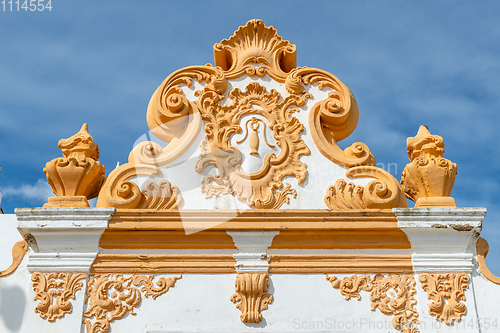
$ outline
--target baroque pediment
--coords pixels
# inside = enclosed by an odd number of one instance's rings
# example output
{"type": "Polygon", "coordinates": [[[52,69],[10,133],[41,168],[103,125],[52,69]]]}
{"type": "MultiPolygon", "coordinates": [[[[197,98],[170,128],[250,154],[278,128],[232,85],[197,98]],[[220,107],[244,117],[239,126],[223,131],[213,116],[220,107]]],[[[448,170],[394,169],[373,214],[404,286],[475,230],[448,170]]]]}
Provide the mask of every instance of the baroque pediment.
{"type": "Polygon", "coordinates": [[[375,159],[366,144],[357,141],[343,149],[336,143],[349,137],[357,125],[359,113],[355,98],[347,87],[335,76],[323,70],[306,67],[296,67],[296,46],[280,37],[276,29],[266,26],[261,20],[251,20],[230,37],[214,45],[214,65],[192,66],[179,69],[166,78],[153,94],[147,109],[147,122],[152,135],[159,140],[139,142],[130,153],[128,162],[111,172],[102,188],[97,203],[99,207],[182,209],[202,208],[207,209],[278,209],[282,207],[300,209],[390,208],[406,206],[403,191],[397,179],[376,165],[375,159]]]}

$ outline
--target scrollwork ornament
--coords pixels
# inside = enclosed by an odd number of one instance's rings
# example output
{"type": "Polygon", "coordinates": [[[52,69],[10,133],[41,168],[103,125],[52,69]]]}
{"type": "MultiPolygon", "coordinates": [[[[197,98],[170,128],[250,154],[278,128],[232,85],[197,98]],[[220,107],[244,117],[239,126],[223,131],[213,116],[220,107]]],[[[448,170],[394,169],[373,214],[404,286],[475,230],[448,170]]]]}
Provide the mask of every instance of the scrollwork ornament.
{"type": "Polygon", "coordinates": [[[389,275],[386,277],[380,274],[376,274],[372,279],[369,275],[353,275],[349,277],[345,277],[341,280],[334,276],[330,276],[326,275],[326,279],[330,282],[333,288],[339,289],[341,294],[348,300],[354,297],[359,301],[361,298],[360,291],[370,292],[369,296],[371,303],[371,311],[377,309],[384,314],[393,316],[392,323],[393,327],[397,330],[404,333],[415,333],[420,332],[418,326],[419,322],[418,320],[419,314],[415,308],[417,303],[414,296],[416,292],[415,285],[415,281],[412,275],[389,275]]]}
{"type": "Polygon", "coordinates": [[[27,241],[26,240],[22,240],[15,243],[12,249],[12,263],[7,269],[0,271],[0,277],[4,277],[9,275],[16,271],[23,259],[25,255],[28,251],[29,249],[29,245],[27,241]]]}
{"type": "Polygon", "coordinates": [[[386,171],[380,168],[373,166],[360,166],[351,168],[346,171],[346,176],[355,178],[362,177],[376,178],[369,182],[366,186],[356,185],[353,183],[348,183],[342,179],[337,180],[335,184],[327,188],[327,193],[324,200],[328,208],[333,209],[378,209],[400,207],[406,207],[406,200],[402,189],[396,178],[386,171]]]}
{"type": "Polygon", "coordinates": [[[72,313],[72,304],[69,299],[75,299],[76,292],[82,288],[83,284],[80,280],[87,278],[85,273],[44,273],[36,272],[32,274],[31,279],[33,282],[33,289],[36,293],[34,299],[35,301],[39,301],[34,311],[39,314],[41,318],[47,318],[48,322],[52,322],[68,313],[72,313]]]}
{"type": "Polygon", "coordinates": [[[471,277],[466,273],[455,273],[439,274],[421,273],[419,276],[422,288],[427,294],[427,298],[432,301],[429,304],[429,314],[435,317],[437,321],[442,321],[449,326],[453,325],[454,321],[460,321],[462,316],[466,316],[467,312],[465,302],[465,292],[468,288],[468,283],[471,277]]]}
{"type": "MultiPolygon", "coordinates": [[[[261,209],[278,208],[283,204],[289,202],[290,196],[295,197],[297,192],[288,184],[284,184],[280,181],[287,176],[295,177],[300,185],[307,179],[307,165],[299,160],[301,156],[310,154],[310,150],[300,136],[305,127],[292,114],[298,111],[298,107],[305,105],[306,100],[312,96],[308,94],[300,96],[292,95],[285,98],[280,102],[281,96],[274,88],[268,93],[265,87],[253,81],[242,91],[236,88],[229,93],[229,97],[233,102],[229,105],[218,104],[224,97],[209,91],[200,92],[198,104],[202,117],[206,121],[205,130],[207,137],[201,145],[201,153],[195,169],[198,173],[204,172],[206,168],[213,166],[217,167],[219,174],[215,176],[210,175],[204,176],[201,189],[208,199],[211,195],[232,194],[249,206],[253,206],[261,209]],[[265,119],[268,127],[281,150],[279,154],[269,153],[262,158],[262,165],[259,171],[252,173],[244,172],[241,166],[243,159],[241,151],[231,144],[231,137],[244,131],[239,121],[246,115],[257,115],[265,119]]],[[[254,149],[258,149],[258,144],[254,144],[254,149]]]]}
{"type": "Polygon", "coordinates": [[[347,87],[337,78],[333,75],[325,71],[319,69],[304,67],[298,67],[291,71],[286,79],[285,86],[288,92],[292,94],[303,94],[306,90],[303,86],[317,84],[320,90],[327,88],[333,89],[328,94],[327,98],[314,104],[309,113],[309,127],[315,143],[322,154],[329,159],[338,164],[349,167],[353,167],[359,165],[376,165],[376,162],[367,145],[360,142],[355,143],[343,150],[336,144],[350,135],[356,127],[359,116],[359,112],[355,98],[347,87]]]}
{"type": "Polygon", "coordinates": [[[142,300],[141,291],[147,299],[150,296],[154,299],[166,293],[182,276],[167,278],[162,277],[157,280],[155,286],[153,282],[154,276],[134,275],[127,278],[120,274],[101,274],[90,276],[86,294],[85,304],[89,304],[83,314],[84,319],[83,324],[85,325],[87,333],[108,333],[111,329],[110,323],[116,320],[122,319],[126,314],[136,315],[134,309],[140,305],[142,300]]]}

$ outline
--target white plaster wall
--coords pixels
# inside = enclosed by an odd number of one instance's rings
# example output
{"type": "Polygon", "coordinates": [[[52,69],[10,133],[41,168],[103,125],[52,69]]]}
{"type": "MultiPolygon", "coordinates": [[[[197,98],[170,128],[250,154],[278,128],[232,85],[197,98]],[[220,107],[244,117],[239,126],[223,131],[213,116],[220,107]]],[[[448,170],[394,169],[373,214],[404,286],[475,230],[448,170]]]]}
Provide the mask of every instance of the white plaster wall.
{"type": "MultiPolygon", "coordinates": [[[[274,300],[267,310],[261,311],[264,319],[260,324],[243,324],[239,318],[241,313],[229,299],[234,292],[235,275],[210,275],[184,274],[182,279],[178,280],[175,286],[156,300],[143,298],[141,306],[136,309],[137,316],[129,315],[111,324],[111,332],[141,332],[156,333],[179,332],[342,332],[397,332],[391,325],[392,316],[382,314],[378,309],[371,311],[369,293],[362,291],[360,302],[353,298],[347,302],[337,289],[333,288],[322,274],[283,275],[279,274],[271,275],[271,284],[269,292],[274,296],[274,300]]],[[[472,287],[466,293],[468,314],[459,322],[450,327],[438,322],[428,314],[428,301],[426,295],[417,282],[417,306],[420,316],[420,332],[481,332],[468,326],[469,321],[477,322],[477,318],[472,287]]],[[[341,278],[347,275],[336,275],[341,278]]]]}
{"type": "Polygon", "coordinates": [[[151,333],[170,332],[316,332],[320,331],[341,332],[366,332],[371,321],[372,328],[369,332],[387,332],[392,317],[384,315],[378,311],[370,311],[370,304],[368,293],[362,293],[361,301],[354,300],[346,301],[337,289],[332,288],[324,275],[317,274],[311,275],[271,275],[271,285],[269,291],[275,298],[267,310],[262,311],[263,321],[258,324],[243,324],[239,317],[241,313],[229,299],[234,292],[235,274],[221,275],[208,275],[184,274],[174,287],[156,300],[144,299],[135,316],[129,316],[112,324],[112,332],[147,332],[151,333]],[[360,329],[345,330],[345,324],[349,326],[356,322],[360,329]],[[378,324],[382,329],[372,329],[378,324]],[[344,329],[334,329],[334,325],[344,329]]]}
{"type": "Polygon", "coordinates": [[[477,269],[472,275],[474,296],[477,303],[477,316],[478,316],[482,333],[492,332],[500,332],[500,308],[499,304],[500,296],[500,285],[497,285],[491,282],[481,275],[477,269]]]}
{"type": "MultiPolygon", "coordinates": [[[[28,271],[27,267],[28,261],[28,253],[27,253],[17,270],[10,275],[0,278],[0,333],[12,333],[16,332],[25,333],[42,333],[63,332],[67,333],[80,332],[81,320],[86,284],[85,279],[82,289],[76,293],[76,302],[73,300],[73,313],[57,320],[53,323],[48,322],[47,319],[42,319],[34,310],[38,302],[34,300],[35,293],[32,286],[31,275],[28,271]]],[[[12,246],[22,238],[17,229],[17,220],[14,214],[0,215],[0,224],[2,228],[0,235],[0,269],[4,271],[12,262],[12,246]]]]}
{"type": "MultiPolygon", "coordinates": [[[[294,177],[287,177],[283,179],[283,184],[290,183],[293,189],[297,190],[297,199],[291,198],[289,205],[285,204],[281,208],[300,209],[310,208],[321,209],[327,208],[324,202],[327,187],[334,184],[337,179],[345,179],[356,184],[365,185],[372,179],[366,178],[349,179],[344,176],[347,168],[334,163],[321,154],[313,141],[308,124],[309,109],[317,102],[325,99],[331,89],[326,87],[322,92],[316,84],[307,86],[306,90],[312,94],[314,98],[308,99],[307,104],[300,108],[300,112],[292,113],[304,126],[304,132],[300,135],[311,151],[311,155],[301,157],[301,161],[307,164],[309,174],[305,183],[299,186],[294,177]]],[[[194,170],[200,151],[199,146],[205,136],[205,132],[202,128],[197,138],[188,150],[176,161],[161,167],[162,174],[153,178],[140,177],[132,178],[142,189],[148,181],[153,180],[157,182],[163,178],[169,180],[173,185],[178,186],[184,199],[183,209],[250,209],[245,203],[241,202],[231,195],[222,195],[205,200],[205,195],[200,189],[202,179],[207,174],[214,175],[218,173],[215,168],[208,168],[203,174],[199,174],[194,170]]],[[[267,75],[263,78],[243,76],[235,80],[229,81],[226,96],[232,89],[238,88],[243,91],[250,82],[256,81],[265,86],[268,92],[272,89],[277,90],[283,98],[288,97],[284,84],[273,81],[267,75]]],[[[249,149],[249,135],[244,142],[237,146],[242,152],[244,156],[243,169],[247,171],[254,171],[260,168],[262,158],[248,155],[249,149]]],[[[195,83],[189,88],[182,84],[181,86],[187,98],[195,101],[194,91],[203,89],[204,84],[195,83]]],[[[264,157],[269,152],[273,151],[278,152],[278,147],[274,149],[269,148],[262,140],[262,124],[259,133],[261,141],[259,150],[260,156],[264,157]]],[[[244,137],[245,130],[240,134],[234,135],[231,141],[233,145],[244,137]]],[[[353,143],[349,138],[339,144],[344,148],[353,143]]],[[[267,140],[273,145],[275,141],[267,128],[267,140]]],[[[240,123],[243,128],[246,119],[255,115],[249,115],[244,117],[240,123]]],[[[225,103],[229,104],[231,100],[227,98],[225,103]]]]}
{"type": "MultiPolygon", "coordinates": [[[[261,311],[264,319],[260,324],[243,324],[239,318],[241,313],[229,299],[234,292],[235,274],[184,274],[168,292],[155,300],[142,296],[142,304],[135,309],[136,315],[127,314],[123,319],[111,323],[111,333],[121,333],[213,332],[267,332],[271,333],[286,332],[397,332],[391,325],[392,316],[382,314],[378,309],[371,311],[369,293],[362,291],[360,302],[355,299],[345,300],[338,289],[333,289],[323,274],[271,274],[270,279],[271,283],[269,292],[275,297],[267,310],[261,311]]],[[[32,286],[31,276],[27,269],[27,255],[20,266],[13,274],[0,279],[0,332],[49,333],[85,332],[82,323],[82,314],[84,310],[85,281],[82,289],[76,293],[76,299],[72,300],[73,312],[52,323],[40,317],[34,310],[38,302],[33,299],[35,293],[32,286]]],[[[500,309],[497,305],[500,294],[500,286],[493,284],[479,274],[476,266],[469,287],[465,293],[467,313],[461,320],[450,327],[438,322],[428,312],[429,301],[418,280],[418,275],[414,274],[417,292],[416,296],[421,332],[499,332],[500,309]],[[483,327],[477,325],[479,317],[483,327]]],[[[3,270],[11,264],[11,246],[21,238],[16,229],[15,215],[0,215],[0,222],[3,228],[0,237],[0,261],[3,270]]],[[[161,276],[169,277],[174,275],[155,275],[155,281],[161,276]]],[[[348,275],[336,274],[339,279],[348,275]]]]}
{"type": "MultiPolygon", "coordinates": [[[[25,314],[27,306],[27,300],[29,297],[29,291],[28,287],[29,275],[26,268],[27,255],[25,258],[18,269],[11,275],[0,278],[0,332],[20,332],[25,318],[25,314]]],[[[2,227],[0,234],[0,270],[4,270],[12,264],[12,247],[18,241],[23,239],[17,230],[17,220],[15,214],[0,214],[0,224],[2,227]]]]}

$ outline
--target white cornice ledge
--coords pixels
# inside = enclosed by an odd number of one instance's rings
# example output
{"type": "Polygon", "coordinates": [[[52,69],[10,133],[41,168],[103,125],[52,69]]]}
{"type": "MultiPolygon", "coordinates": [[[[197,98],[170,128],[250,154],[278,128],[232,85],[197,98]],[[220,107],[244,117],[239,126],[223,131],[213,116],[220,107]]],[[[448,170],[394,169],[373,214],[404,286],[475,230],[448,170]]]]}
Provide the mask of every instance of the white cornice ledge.
{"type": "Polygon", "coordinates": [[[473,256],[471,244],[475,242],[480,234],[482,222],[486,213],[486,208],[394,208],[393,211],[397,218],[399,226],[407,235],[412,247],[412,260],[415,273],[426,272],[473,272],[473,256]]]}
{"type": "Polygon", "coordinates": [[[234,244],[238,249],[240,253],[232,255],[237,262],[235,266],[237,273],[254,272],[267,272],[269,268],[269,258],[267,254],[267,250],[271,245],[274,238],[280,231],[259,231],[255,232],[249,231],[226,231],[233,239],[234,244]]]}
{"type": "Polygon", "coordinates": [[[115,210],[114,208],[87,208],[65,207],[52,207],[48,208],[19,208],[14,210],[18,221],[18,230],[29,243],[31,250],[29,254],[28,271],[33,272],[88,272],[99,250],[99,241],[102,234],[108,226],[108,222],[115,210]]]}

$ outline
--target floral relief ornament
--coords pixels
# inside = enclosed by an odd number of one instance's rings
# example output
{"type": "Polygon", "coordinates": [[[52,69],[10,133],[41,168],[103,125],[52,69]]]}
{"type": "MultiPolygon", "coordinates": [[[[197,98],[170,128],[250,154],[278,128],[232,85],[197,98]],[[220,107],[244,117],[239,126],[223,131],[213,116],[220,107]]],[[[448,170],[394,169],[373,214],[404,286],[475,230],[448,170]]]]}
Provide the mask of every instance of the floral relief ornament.
{"type": "Polygon", "coordinates": [[[71,273],[44,273],[36,272],[32,274],[31,279],[33,282],[33,289],[36,293],[34,299],[39,301],[34,311],[39,314],[41,318],[47,318],[50,323],[57,319],[61,318],[67,313],[72,313],[72,305],[69,299],[75,299],[76,292],[82,288],[83,284],[80,280],[85,279],[87,275],[84,273],[79,273],[75,274],[71,273]]]}
{"type": "Polygon", "coordinates": [[[134,275],[126,278],[121,274],[100,274],[96,275],[91,275],[88,283],[85,304],[89,304],[83,314],[84,319],[83,323],[86,327],[87,333],[109,333],[111,328],[110,323],[114,321],[122,318],[129,313],[136,316],[134,309],[140,305],[142,300],[141,291],[147,299],[150,296],[155,299],[164,294],[171,288],[182,275],[169,278],[160,277],[156,282],[156,287],[153,282],[154,276],[134,275]],[[95,322],[90,321],[95,317],[95,322]]]}
{"type": "Polygon", "coordinates": [[[341,294],[349,301],[353,296],[359,300],[361,299],[360,291],[370,292],[369,296],[371,303],[371,310],[379,309],[384,315],[393,315],[392,324],[394,328],[403,333],[415,333],[420,332],[418,326],[419,322],[418,319],[419,315],[415,307],[417,302],[414,296],[416,292],[415,286],[416,284],[412,275],[389,275],[385,277],[379,273],[372,278],[368,275],[353,275],[349,277],[345,277],[341,280],[334,276],[328,276],[326,273],[326,278],[331,284],[333,288],[339,289],[341,294]]]}
{"type": "MultiPolygon", "coordinates": [[[[274,88],[268,93],[265,87],[256,82],[252,82],[242,91],[236,88],[229,92],[229,97],[232,101],[230,105],[219,104],[225,96],[209,90],[201,91],[198,104],[203,120],[207,121],[205,128],[207,139],[201,145],[202,150],[196,165],[196,172],[201,173],[211,166],[215,166],[219,172],[217,176],[208,175],[203,178],[201,191],[209,198],[214,195],[227,194],[232,194],[249,206],[263,209],[272,208],[279,208],[282,204],[290,202],[288,195],[296,196],[296,191],[290,188],[290,184],[283,185],[281,181],[284,177],[291,176],[296,178],[300,186],[307,178],[307,165],[300,160],[301,156],[310,154],[310,150],[300,136],[305,127],[292,114],[298,111],[298,107],[303,106],[311,95],[306,93],[301,96],[291,95],[282,100],[281,96],[274,88]],[[263,162],[260,170],[249,174],[242,169],[243,156],[240,150],[231,144],[231,137],[244,131],[239,121],[246,115],[258,115],[267,120],[267,126],[272,133],[277,145],[280,149],[279,154],[269,153],[262,158],[263,162]]],[[[259,118],[254,117],[250,120],[252,132],[250,139],[250,145],[253,153],[257,153],[258,145],[254,134],[257,129],[256,125],[259,118]]],[[[267,146],[271,146],[265,138],[267,146]]]]}
{"type": "Polygon", "coordinates": [[[467,312],[466,305],[462,301],[466,301],[465,292],[468,288],[468,283],[471,279],[467,273],[447,274],[437,274],[423,273],[419,275],[422,288],[427,294],[427,298],[432,301],[429,304],[429,314],[435,317],[437,321],[443,321],[446,325],[451,326],[455,321],[459,321],[467,312]]]}

